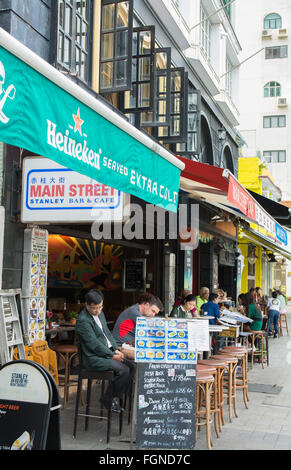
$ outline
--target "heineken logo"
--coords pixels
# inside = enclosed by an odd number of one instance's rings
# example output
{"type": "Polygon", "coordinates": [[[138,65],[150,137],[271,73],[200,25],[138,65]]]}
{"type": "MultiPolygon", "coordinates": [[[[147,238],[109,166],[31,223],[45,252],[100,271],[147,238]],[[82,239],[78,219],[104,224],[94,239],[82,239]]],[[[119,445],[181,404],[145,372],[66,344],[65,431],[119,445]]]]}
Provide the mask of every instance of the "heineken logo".
{"type": "Polygon", "coordinates": [[[15,86],[13,84],[7,85],[9,86],[5,89],[4,90],[5,78],[5,69],[1,61],[0,64],[0,121],[4,123],[6,123],[11,119],[5,115],[3,109],[6,102],[7,98],[13,100],[15,96],[16,90],[15,86]]]}
{"type": "MultiPolygon", "coordinates": [[[[98,153],[87,146],[87,142],[84,138],[83,142],[78,142],[75,138],[71,137],[69,129],[65,130],[65,134],[57,130],[57,125],[48,119],[47,120],[47,143],[51,146],[63,153],[99,170],[100,170],[100,156],[102,152],[100,148],[98,153]]],[[[72,115],[74,123],[74,127],[71,125],[67,126],[74,131],[75,135],[77,131],[82,137],[88,137],[82,132],[82,126],[84,123],[80,116],[80,110],[78,107],[77,113],[72,115]]]]}

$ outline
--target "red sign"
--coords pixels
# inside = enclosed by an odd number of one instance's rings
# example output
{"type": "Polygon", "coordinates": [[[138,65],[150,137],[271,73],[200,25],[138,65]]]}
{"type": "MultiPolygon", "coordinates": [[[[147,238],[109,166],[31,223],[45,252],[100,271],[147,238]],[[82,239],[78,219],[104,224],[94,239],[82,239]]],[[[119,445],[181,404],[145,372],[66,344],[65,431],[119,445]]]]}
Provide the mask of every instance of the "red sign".
{"type": "Polygon", "coordinates": [[[229,182],[227,199],[237,207],[241,212],[249,218],[255,221],[256,220],[255,201],[245,189],[229,174],[229,182]]]}

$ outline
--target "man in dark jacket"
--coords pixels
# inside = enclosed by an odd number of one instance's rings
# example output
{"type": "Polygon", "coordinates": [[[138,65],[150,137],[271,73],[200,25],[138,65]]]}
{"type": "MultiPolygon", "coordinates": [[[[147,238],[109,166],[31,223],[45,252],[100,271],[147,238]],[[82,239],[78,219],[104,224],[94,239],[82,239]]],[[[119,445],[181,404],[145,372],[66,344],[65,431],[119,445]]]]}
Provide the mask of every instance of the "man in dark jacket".
{"type": "Polygon", "coordinates": [[[101,291],[97,290],[91,290],[85,296],[85,307],[79,314],[76,324],[76,334],[81,346],[82,352],[82,363],[85,368],[100,371],[113,370],[115,377],[112,383],[110,383],[106,392],[103,398],[103,404],[108,409],[112,402],[112,411],[117,412],[122,411],[116,399],[121,398],[125,392],[129,390],[135,370],[134,363],[126,359],[123,354],[119,350],[115,341],[107,326],[105,317],[102,311],[103,305],[103,295],[101,291]]]}

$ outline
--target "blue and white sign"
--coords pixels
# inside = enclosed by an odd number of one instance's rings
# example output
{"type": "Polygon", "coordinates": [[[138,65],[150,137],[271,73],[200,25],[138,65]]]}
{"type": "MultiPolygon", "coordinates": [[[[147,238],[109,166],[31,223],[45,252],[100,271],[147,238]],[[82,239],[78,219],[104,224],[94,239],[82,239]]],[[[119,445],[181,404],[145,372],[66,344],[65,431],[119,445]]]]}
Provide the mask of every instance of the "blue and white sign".
{"type": "Polygon", "coordinates": [[[288,243],[288,239],[286,230],[282,228],[279,224],[276,223],[275,229],[276,233],[276,237],[277,241],[281,242],[285,245],[289,244],[288,243]]]}
{"type": "Polygon", "coordinates": [[[32,222],[44,223],[49,222],[65,223],[70,222],[76,223],[83,222],[104,221],[121,222],[123,218],[123,209],[126,195],[120,191],[62,166],[55,162],[46,158],[36,157],[29,157],[24,159],[23,164],[23,183],[21,220],[25,223],[32,222]]]}

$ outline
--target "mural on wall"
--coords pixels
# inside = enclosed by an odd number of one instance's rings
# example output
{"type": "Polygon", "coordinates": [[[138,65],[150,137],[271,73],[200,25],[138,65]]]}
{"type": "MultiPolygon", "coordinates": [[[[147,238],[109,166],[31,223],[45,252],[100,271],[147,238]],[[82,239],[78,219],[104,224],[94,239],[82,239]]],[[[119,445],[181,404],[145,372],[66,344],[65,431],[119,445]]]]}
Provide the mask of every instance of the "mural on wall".
{"type": "Polygon", "coordinates": [[[121,288],[122,282],[122,262],[123,250],[120,246],[111,244],[99,243],[94,240],[88,240],[65,236],[57,235],[49,235],[48,287],[83,288],[89,288],[107,289],[112,290],[121,288]]]}

